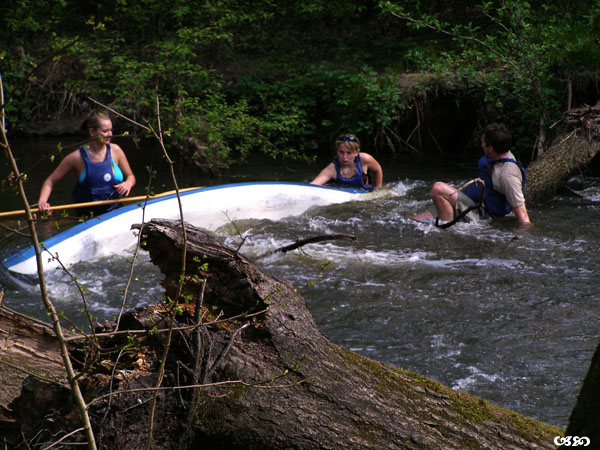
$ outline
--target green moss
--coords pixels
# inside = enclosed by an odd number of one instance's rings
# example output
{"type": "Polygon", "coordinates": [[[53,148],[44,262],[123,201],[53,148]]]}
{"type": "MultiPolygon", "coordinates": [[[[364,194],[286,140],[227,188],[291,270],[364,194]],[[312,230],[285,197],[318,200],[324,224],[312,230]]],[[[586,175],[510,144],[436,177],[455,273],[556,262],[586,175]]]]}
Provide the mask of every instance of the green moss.
{"type": "Polygon", "coordinates": [[[233,385],[235,387],[231,388],[231,393],[229,397],[234,400],[237,401],[245,397],[248,393],[248,386],[241,384],[237,385],[233,385]]]}
{"type": "MultiPolygon", "coordinates": [[[[454,390],[440,383],[412,372],[392,367],[383,363],[379,363],[340,347],[338,353],[348,365],[353,366],[361,370],[364,375],[365,383],[371,384],[375,378],[377,382],[376,388],[377,392],[385,396],[403,397],[409,401],[418,401],[428,394],[433,394],[439,397],[444,397],[448,399],[448,407],[456,412],[455,420],[457,424],[485,424],[489,422],[504,423],[514,428],[517,434],[527,440],[550,441],[557,435],[562,435],[564,431],[557,426],[546,424],[493,404],[471,394],[454,390]]],[[[478,448],[478,444],[467,438],[464,448],[478,448]]]]}
{"type": "Polygon", "coordinates": [[[467,436],[461,440],[460,441],[461,448],[464,450],[469,450],[471,449],[476,450],[481,448],[481,444],[475,439],[467,436]]]}
{"type": "Polygon", "coordinates": [[[343,380],[339,373],[339,372],[332,370],[327,369],[326,372],[327,376],[333,381],[338,382],[342,382],[343,380]]]}
{"type": "Polygon", "coordinates": [[[380,444],[382,438],[385,434],[381,427],[375,426],[371,424],[363,422],[358,425],[359,436],[367,442],[371,444],[380,444]]]}
{"type": "Polygon", "coordinates": [[[221,432],[225,423],[224,418],[226,415],[227,409],[227,400],[221,399],[216,399],[209,397],[205,392],[200,394],[201,399],[198,403],[195,413],[195,421],[194,425],[201,429],[203,433],[210,436],[212,434],[212,430],[218,430],[221,432]],[[210,407],[205,407],[205,404],[210,402],[210,407]]]}
{"type": "Polygon", "coordinates": [[[225,418],[231,414],[230,409],[235,406],[238,401],[247,395],[248,391],[248,387],[241,384],[227,385],[227,390],[228,394],[224,397],[216,398],[208,394],[208,392],[202,391],[198,392],[199,398],[198,405],[195,412],[195,421],[194,425],[202,430],[204,434],[210,436],[213,430],[219,430],[220,435],[225,428],[225,418]],[[205,404],[210,404],[210,407],[206,407],[205,404]]]}
{"type": "Polygon", "coordinates": [[[372,382],[374,376],[377,381],[376,391],[383,395],[402,395],[407,398],[415,399],[420,398],[419,387],[424,390],[431,391],[446,395],[450,392],[454,392],[449,388],[435,381],[408,371],[392,367],[384,363],[374,361],[339,346],[338,352],[349,365],[359,368],[363,371],[366,382],[372,382]]]}
{"type": "Polygon", "coordinates": [[[552,441],[555,436],[563,434],[563,430],[556,426],[537,421],[510,410],[493,404],[473,395],[457,391],[453,391],[454,395],[452,396],[453,406],[465,422],[484,424],[489,421],[509,423],[521,437],[528,439],[536,438],[535,439],[552,441]]]}

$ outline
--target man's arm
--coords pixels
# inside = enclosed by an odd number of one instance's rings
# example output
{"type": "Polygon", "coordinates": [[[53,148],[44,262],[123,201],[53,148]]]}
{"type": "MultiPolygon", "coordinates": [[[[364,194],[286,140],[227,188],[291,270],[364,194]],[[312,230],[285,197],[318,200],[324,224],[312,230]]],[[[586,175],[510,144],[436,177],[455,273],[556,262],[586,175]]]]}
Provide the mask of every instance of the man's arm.
{"type": "Polygon", "coordinates": [[[500,173],[494,172],[492,179],[494,184],[494,188],[505,195],[509,204],[511,205],[511,209],[518,221],[520,226],[528,228],[531,224],[525,204],[525,200],[522,188],[522,175],[520,170],[516,164],[510,163],[504,163],[500,173]]]}
{"type": "Polygon", "coordinates": [[[520,226],[524,227],[528,227],[528,228],[533,225],[530,221],[527,210],[525,204],[521,204],[523,205],[513,208],[512,209],[512,210],[516,217],[518,221],[520,226]]]}

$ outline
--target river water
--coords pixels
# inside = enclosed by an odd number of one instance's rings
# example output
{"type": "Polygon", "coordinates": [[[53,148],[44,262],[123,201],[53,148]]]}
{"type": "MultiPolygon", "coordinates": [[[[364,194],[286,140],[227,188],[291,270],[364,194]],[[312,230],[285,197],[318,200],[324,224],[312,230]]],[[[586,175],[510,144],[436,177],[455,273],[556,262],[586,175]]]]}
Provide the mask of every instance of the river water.
{"type": "MultiPolygon", "coordinates": [[[[517,231],[514,220],[461,224],[445,230],[406,217],[432,207],[427,192],[438,178],[458,186],[473,176],[474,166],[452,167],[396,160],[383,162],[385,189],[359,201],[310,209],[306,214],[277,221],[250,220],[223,227],[215,233],[219,239],[235,247],[245,238],[240,251],[274,276],[288,279],[300,290],[320,330],[332,340],[367,357],[412,371],[545,422],[565,427],[600,336],[600,296],[597,279],[600,274],[600,252],[596,226],[600,221],[600,179],[592,176],[579,177],[577,187],[580,198],[558,196],[547,204],[529,210],[536,227],[525,234],[517,231]],[[359,237],[356,242],[338,241],[310,245],[286,254],[263,255],[274,249],[311,235],[348,232],[359,237]]],[[[114,317],[120,308],[129,265],[125,255],[75,265],[70,270],[88,290],[85,296],[90,312],[100,321],[114,317]]],[[[321,160],[312,165],[284,164],[256,160],[250,166],[230,172],[225,178],[208,180],[188,167],[177,172],[180,187],[255,180],[309,181],[327,161],[321,160]]],[[[129,308],[161,300],[161,275],[144,252],[139,257],[126,302],[129,308]]],[[[0,278],[8,307],[46,319],[36,286],[2,272],[0,278]]],[[[80,296],[65,274],[54,272],[48,275],[49,291],[58,308],[79,325],[84,323],[80,296]]],[[[146,182],[145,165],[152,163],[159,171],[156,191],[171,189],[167,170],[157,150],[126,150],[138,178],[137,195],[146,182]]],[[[53,146],[45,141],[21,141],[16,145],[21,170],[53,146]]],[[[22,238],[3,230],[0,251],[4,256],[25,243],[22,238]]],[[[40,167],[27,185],[28,195],[33,203],[47,170],[40,167]]],[[[67,203],[72,184],[65,180],[53,196],[54,203],[67,203]]],[[[20,208],[17,199],[2,191],[2,210],[20,208]]],[[[40,226],[42,233],[50,233],[48,225],[40,226]]],[[[14,219],[2,223],[15,226],[14,219]]]]}

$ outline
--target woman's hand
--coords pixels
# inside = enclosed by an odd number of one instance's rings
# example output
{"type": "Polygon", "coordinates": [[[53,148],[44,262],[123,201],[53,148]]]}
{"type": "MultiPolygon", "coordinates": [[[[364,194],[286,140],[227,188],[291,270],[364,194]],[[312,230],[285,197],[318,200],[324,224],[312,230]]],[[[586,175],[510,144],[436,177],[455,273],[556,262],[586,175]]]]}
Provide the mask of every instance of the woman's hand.
{"type": "Polygon", "coordinates": [[[50,204],[46,201],[39,201],[38,204],[38,209],[40,212],[44,212],[47,211],[51,213],[51,211],[49,211],[50,207],[50,204]]]}
{"type": "Polygon", "coordinates": [[[131,190],[133,185],[130,181],[126,180],[121,183],[114,185],[114,187],[117,191],[119,195],[119,196],[123,197],[124,196],[128,196],[131,190]]]}

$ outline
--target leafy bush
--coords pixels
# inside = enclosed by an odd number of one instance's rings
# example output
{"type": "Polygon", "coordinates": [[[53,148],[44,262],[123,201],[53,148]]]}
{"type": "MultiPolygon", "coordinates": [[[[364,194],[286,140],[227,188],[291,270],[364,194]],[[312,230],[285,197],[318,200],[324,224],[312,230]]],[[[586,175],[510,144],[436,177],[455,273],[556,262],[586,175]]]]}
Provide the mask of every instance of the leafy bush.
{"type": "Polygon", "coordinates": [[[600,56],[600,46],[593,44],[599,30],[599,8],[596,2],[577,2],[573,4],[551,4],[541,1],[526,2],[513,0],[506,0],[497,5],[493,2],[472,2],[470,18],[476,19],[472,22],[454,16],[451,23],[443,21],[440,14],[423,13],[396,2],[380,2],[386,11],[418,30],[427,30],[454,42],[454,48],[443,52],[444,57],[433,61],[431,71],[454,73],[471,85],[484,91],[484,101],[492,113],[489,120],[499,119],[506,122],[517,137],[517,147],[533,149],[535,136],[547,131],[549,126],[559,120],[567,104],[566,98],[567,84],[583,77],[598,80],[600,56]]]}
{"type": "MultiPolygon", "coordinates": [[[[196,3],[180,0],[53,1],[8,0],[0,4],[5,26],[0,31],[0,67],[7,94],[6,110],[14,129],[40,121],[82,114],[90,96],[139,121],[155,117],[157,96],[160,102],[162,126],[169,130],[174,144],[209,170],[219,170],[257,150],[275,157],[303,158],[342,132],[358,133],[366,147],[384,145],[393,151],[401,141],[399,130],[414,91],[407,91],[397,79],[406,71],[428,72],[430,79],[444,79],[447,86],[460,79],[468,89],[482,93],[480,121],[501,117],[513,130],[523,148],[532,148],[542,118],[546,127],[558,119],[566,107],[566,84],[573,86],[573,104],[595,98],[600,61],[599,29],[600,7],[595,0],[552,4],[541,0],[524,1],[504,0],[501,5],[473,0],[442,2],[312,0],[305,2],[260,0],[256,2],[225,0],[196,3]]],[[[435,95],[436,84],[413,86],[435,95]]]]}

